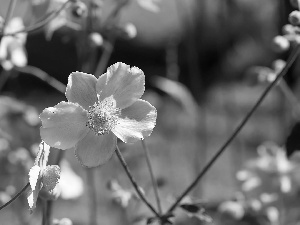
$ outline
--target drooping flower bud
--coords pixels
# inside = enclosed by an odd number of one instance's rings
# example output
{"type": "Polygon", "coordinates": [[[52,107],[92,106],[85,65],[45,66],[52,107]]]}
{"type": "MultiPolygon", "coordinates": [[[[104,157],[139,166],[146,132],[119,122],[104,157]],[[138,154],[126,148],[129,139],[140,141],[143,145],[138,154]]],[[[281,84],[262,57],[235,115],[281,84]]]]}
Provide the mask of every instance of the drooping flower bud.
{"type": "Polygon", "coordinates": [[[88,10],[86,5],[82,2],[80,1],[76,1],[72,6],[71,10],[72,14],[75,18],[86,18],[88,14],[88,10]]]}
{"type": "Polygon", "coordinates": [[[285,36],[281,36],[279,35],[275,37],[274,36],[273,43],[273,49],[278,52],[281,52],[289,49],[290,45],[289,41],[285,36]]]}
{"type": "Polygon", "coordinates": [[[289,21],[292,25],[297,26],[299,26],[300,24],[300,11],[296,10],[294,11],[289,14],[289,21]]]}
{"type": "Polygon", "coordinates": [[[89,33],[89,38],[91,46],[94,47],[99,47],[103,45],[103,37],[98,32],[94,32],[90,34],[89,33]]]}

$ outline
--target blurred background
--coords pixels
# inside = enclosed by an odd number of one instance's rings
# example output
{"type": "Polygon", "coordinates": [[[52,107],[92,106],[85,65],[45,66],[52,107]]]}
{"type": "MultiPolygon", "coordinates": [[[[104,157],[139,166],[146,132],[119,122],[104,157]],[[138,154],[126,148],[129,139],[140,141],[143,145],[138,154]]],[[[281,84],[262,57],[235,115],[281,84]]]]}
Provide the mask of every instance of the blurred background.
{"type": "MultiPolygon", "coordinates": [[[[279,58],[286,59],[290,52],[278,52],[272,43],[273,37],[281,33],[281,27],[288,22],[288,15],[294,8],[288,0],[94,0],[74,1],[41,28],[33,27],[66,4],[65,0],[17,0],[10,21],[17,21],[7,24],[3,34],[17,31],[25,27],[35,28],[31,31],[12,36],[11,40],[3,36],[0,47],[0,60],[1,64],[0,85],[0,204],[5,203],[28,182],[28,172],[33,163],[40,137],[39,132],[40,122],[38,116],[44,108],[52,106],[66,99],[63,93],[69,74],[75,70],[94,74],[98,76],[105,72],[107,67],[116,62],[123,62],[131,66],[136,66],[144,71],[146,78],[146,91],[142,98],[148,101],[158,109],[157,124],[152,134],[146,141],[149,148],[163,206],[165,211],[174,200],[193,180],[205,164],[222,145],[245,115],[249,111],[268,84],[268,79],[261,79],[256,69],[271,66],[273,61],[279,58]]],[[[219,205],[224,201],[236,199],[236,193],[242,192],[241,183],[236,177],[236,173],[245,167],[248,161],[257,158],[257,147],[268,140],[282,146],[295,120],[295,110],[278,85],[269,94],[253,117],[192,193],[191,197],[205,202],[216,224],[220,224],[219,205]]],[[[115,156],[103,167],[88,170],[80,166],[72,151],[67,151],[62,162],[61,197],[53,203],[53,218],[70,218],[74,224],[93,224],[90,199],[95,198],[97,202],[97,219],[99,225],[146,224],[141,215],[152,215],[141,202],[123,206],[107,186],[110,180],[117,180],[124,190],[132,190],[131,185],[115,156]],[[91,195],[91,176],[95,178],[96,196],[91,195]]],[[[144,189],[151,202],[155,202],[141,142],[131,145],[120,143],[120,147],[140,186],[144,189]]],[[[0,212],[0,224],[41,224],[41,201],[33,215],[29,214],[26,197],[25,194],[14,203],[0,212]]],[[[300,91],[297,76],[299,68],[296,63],[287,75],[285,85],[297,95],[300,91]]],[[[238,220],[233,216],[227,224],[274,224],[269,217],[265,220],[238,220]]],[[[179,213],[175,224],[201,224],[206,223],[179,213]]],[[[0,15],[5,18],[11,1],[0,0],[0,15]]],[[[52,148],[50,156],[54,159],[60,151],[52,148]]]]}

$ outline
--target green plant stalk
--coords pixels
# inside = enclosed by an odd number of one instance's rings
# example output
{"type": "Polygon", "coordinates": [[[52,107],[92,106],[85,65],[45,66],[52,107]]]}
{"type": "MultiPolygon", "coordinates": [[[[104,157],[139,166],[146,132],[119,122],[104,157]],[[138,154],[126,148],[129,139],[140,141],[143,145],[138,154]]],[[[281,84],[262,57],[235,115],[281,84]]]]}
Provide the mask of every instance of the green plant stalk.
{"type": "Polygon", "coordinates": [[[146,144],[144,139],[141,140],[144,151],[147,164],[150,175],[153,188],[156,200],[158,211],[159,214],[163,213],[162,212],[162,210],[160,198],[159,196],[157,184],[154,176],[153,169],[150,156],[149,150],[146,144]]]}
{"type": "Polygon", "coordinates": [[[2,38],[4,36],[11,36],[16,35],[16,34],[25,32],[26,33],[35,31],[43,27],[44,26],[56,17],[57,17],[62,10],[65,9],[72,0],[69,0],[65,2],[60,8],[55,11],[51,12],[47,17],[36,23],[31,26],[29,26],[25,28],[15,32],[8,33],[0,32],[0,38],[2,38]]]}
{"type": "Polygon", "coordinates": [[[196,186],[201,179],[216,161],[227,148],[237,135],[242,129],[260,105],[270,91],[287,72],[297,57],[299,53],[300,49],[299,46],[296,46],[293,51],[288,58],[286,66],[283,69],[278,75],[274,81],[268,86],[254,105],[248,113],[240,123],[229,138],[227,139],[223,145],[212,158],[205,166],[203,169],[194,180],[183,192],[176,200],[167,211],[166,215],[171,213],[180,203],[183,198],[196,186]]]}
{"type": "Polygon", "coordinates": [[[3,26],[1,31],[4,32],[4,30],[12,16],[15,8],[16,4],[17,1],[15,0],[11,0],[9,4],[8,8],[4,22],[3,26]]]}
{"type": "Polygon", "coordinates": [[[95,168],[91,168],[93,169],[86,169],[87,178],[87,182],[88,186],[87,187],[88,191],[89,203],[89,224],[92,225],[96,225],[98,224],[97,219],[97,194],[95,180],[95,168]]]}
{"type": "Polygon", "coordinates": [[[0,206],[0,211],[9,205],[13,202],[25,191],[26,191],[26,190],[30,185],[29,181],[13,198],[6,203],[4,205],[0,206]]]}
{"type": "Polygon", "coordinates": [[[131,171],[130,171],[128,166],[118,146],[116,146],[116,154],[127,175],[136,191],[140,198],[146,205],[155,215],[156,217],[160,218],[160,216],[159,214],[151,204],[146,198],[135,180],[135,179],[132,175],[131,171]]]}

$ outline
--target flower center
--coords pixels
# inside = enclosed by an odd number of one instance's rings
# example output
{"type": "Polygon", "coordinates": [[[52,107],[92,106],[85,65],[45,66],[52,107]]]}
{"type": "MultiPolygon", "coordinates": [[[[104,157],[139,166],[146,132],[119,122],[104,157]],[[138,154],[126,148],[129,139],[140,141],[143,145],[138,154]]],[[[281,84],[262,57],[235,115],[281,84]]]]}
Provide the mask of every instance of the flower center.
{"type": "Polygon", "coordinates": [[[86,126],[92,130],[93,130],[96,135],[102,135],[107,134],[117,125],[119,116],[120,114],[120,109],[116,108],[116,104],[114,99],[110,98],[107,98],[103,100],[104,101],[94,103],[94,105],[89,107],[88,114],[88,122],[87,120],[86,126]]]}

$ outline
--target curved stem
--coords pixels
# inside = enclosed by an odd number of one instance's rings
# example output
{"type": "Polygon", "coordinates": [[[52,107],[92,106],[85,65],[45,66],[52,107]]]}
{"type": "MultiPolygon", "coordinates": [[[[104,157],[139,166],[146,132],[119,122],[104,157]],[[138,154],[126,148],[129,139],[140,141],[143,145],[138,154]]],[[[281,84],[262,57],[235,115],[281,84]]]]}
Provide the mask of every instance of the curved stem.
{"type": "Polygon", "coordinates": [[[145,155],[149,172],[150,174],[152,184],[155,196],[158,210],[158,213],[161,214],[162,212],[161,204],[159,196],[157,184],[154,176],[153,169],[150,158],[150,154],[144,139],[141,140],[145,155]]]}
{"type": "Polygon", "coordinates": [[[89,222],[88,224],[92,225],[96,225],[98,224],[97,219],[97,193],[95,179],[95,168],[91,168],[93,169],[86,169],[87,178],[87,182],[88,186],[87,186],[89,202],[89,222]]]}
{"type": "Polygon", "coordinates": [[[255,104],[241,122],[237,127],[232,134],[223,145],[212,158],[205,166],[195,179],[183,192],[177,199],[175,203],[171,206],[167,212],[167,214],[172,212],[178,205],[181,201],[197,184],[210,168],[225,150],[245,125],[262,102],[270,91],[287,72],[297,57],[300,49],[297,45],[290,55],[287,61],[287,63],[283,70],[278,75],[274,81],[267,87],[255,104]]]}
{"type": "Polygon", "coordinates": [[[15,67],[14,69],[20,72],[35,76],[36,77],[45,82],[51,86],[58,91],[64,94],[66,89],[66,85],[61,82],[48,74],[44,71],[36,67],[27,65],[28,66],[22,67],[15,67]]]}
{"type": "Polygon", "coordinates": [[[9,33],[0,32],[0,38],[4,36],[12,36],[18,34],[18,33],[29,32],[35,31],[39,29],[45,25],[57,16],[59,15],[59,13],[73,0],[68,0],[58,9],[57,10],[52,12],[45,18],[31,26],[25,28],[18,31],[13,32],[9,33]]]}
{"type": "Polygon", "coordinates": [[[25,191],[26,191],[26,190],[30,185],[29,181],[20,191],[20,192],[17,193],[11,200],[4,204],[5,205],[0,206],[0,210],[1,210],[9,205],[14,201],[25,191]]]}
{"type": "Polygon", "coordinates": [[[97,65],[97,67],[94,74],[97,78],[102,74],[103,74],[106,67],[114,49],[115,39],[113,36],[110,41],[109,39],[104,46],[104,49],[100,59],[97,65]]]}
{"type": "Polygon", "coordinates": [[[4,22],[2,29],[3,32],[5,28],[6,27],[13,14],[14,9],[16,4],[16,0],[11,0],[9,4],[8,8],[4,22]]]}
{"type": "Polygon", "coordinates": [[[148,207],[155,215],[155,216],[160,217],[160,216],[153,206],[151,204],[146,198],[140,188],[132,175],[126,162],[118,146],[116,146],[116,154],[126,173],[136,191],[140,198],[148,207]]]}

